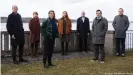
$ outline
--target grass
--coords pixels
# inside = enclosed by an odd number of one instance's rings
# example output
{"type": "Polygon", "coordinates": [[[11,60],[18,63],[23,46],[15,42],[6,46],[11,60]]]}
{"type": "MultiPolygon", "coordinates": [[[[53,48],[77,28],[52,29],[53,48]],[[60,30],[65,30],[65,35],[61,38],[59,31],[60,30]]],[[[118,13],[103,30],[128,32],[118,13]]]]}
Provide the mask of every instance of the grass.
{"type": "Polygon", "coordinates": [[[59,61],[54,60],[54,63],[56,63],[56,67],[51,67],[48,69],[44,69],[43,66],[42,62],[35,62],[31,64],[23,64],[19,65],[9,64],[2,64],[1,67],[1,71],[2,75],[109,75],[110,72],[110,75],[114,75],[116,73],[123,73],[123,75],[133,75],[133,52],[127,52],[127,53],[126,57],[119,57],[111,56],[107,56],[104,64],[102,64],[98,62],[93,62],[89,61],[91,60],[90,56],[89,58],[80,58],[65,60],[57,60],[59,61]],[[124,73],[128,73],[129,74],[124,74],[124,73]]]}

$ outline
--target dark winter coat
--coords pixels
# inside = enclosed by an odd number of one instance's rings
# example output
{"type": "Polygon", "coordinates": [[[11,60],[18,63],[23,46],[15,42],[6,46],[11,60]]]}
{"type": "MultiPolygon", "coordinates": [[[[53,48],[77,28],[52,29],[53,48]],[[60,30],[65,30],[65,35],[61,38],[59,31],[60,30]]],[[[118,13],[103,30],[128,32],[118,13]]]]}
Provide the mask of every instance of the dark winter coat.
{"type": "Polygon", "coordinates": [[[57,37],[58,37],[58,33],[57,24],[57,20],[55,19],[54,18],[51,22],[50,18],[47,18],[42,24],[41,29],[41,33],[44,37],[46,39],[53,39],[57,37]],[[53,30],[54,30],[54,31],[53,32],[53,30]]]}
{"type": "Polygon", "coordinates": [[[29,22],[30,36],[30,41],[31,43],[35,42],[39,42],[40,40],[40,23],[39,18],[32,18],[29,22]]]}
{"type": "Polygon", "coordinates": [[[7,30],[11,37],[13,34],[15,36],[15,40],[11,38],[11,44],[15,44],[19,45],[20,44],[24,44],[25,43],[24,40],[24,32],[23,25],[22,21],[21,16],[19,13],[15,14],[16,13],[11,13],[8,17],[7,23],[6,28],[7,26],[7,30]]]}
{"type": "Polygon", "coordinates": [[[87,37],[87,34],[90,33],[90,25],[89,20],[86,16],[85,19],[85,21],[83,23],[82,18],[83,17],[81,17],[77,19],[77,33],[79,33],[79,36],[82,38],[87,37]]]}
{"type": "Polygon", "coordinates": [[[92,25],[92,43],[95,44],[104,44],[105,42],[105,36],[108,29],[108,21],[104,18],[102,16],[102,18],[98,20],[99,19],[95,18],[92,25]]]}
{"type": "Polygon", "coordinates": [[[125,15],[120,15],[122,16],[118,15],[116,16],[115,17],[113,21],[113,24],[112,24],[114,28],[115,32],[115,37],[118,38],[125,38],[126,36],[126,32],[128,29],[129,25],[129,21],[127,16],[125,15]]]}

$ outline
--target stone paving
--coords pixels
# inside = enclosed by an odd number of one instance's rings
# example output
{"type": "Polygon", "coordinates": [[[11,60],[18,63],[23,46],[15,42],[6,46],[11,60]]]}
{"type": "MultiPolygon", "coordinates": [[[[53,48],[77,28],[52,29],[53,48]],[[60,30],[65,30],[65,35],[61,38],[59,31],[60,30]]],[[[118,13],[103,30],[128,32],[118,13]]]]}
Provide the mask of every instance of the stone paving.
{"type": "MultiPolygon", "coordinates": [[[[61,53],[53,53],[53,59],[58,61],[59,60],[65,60],[73,58],[78,58],[91,57],[93,56],[93,52],[92,51],[88,51],[88,53],[84,52],[69,52],[67,56],[62,56],[61,53]]],[[[37,62],[41,62],[43,57],[42,55],[37,56],[39,57],[33,58],[30,56],[25,56],[23,57],[29,61],[28,63],[37,62]]],[[[9,57],[5,57],[1,58],[1,64],[12,64],[12,58],[10,55],[9,57]]]]}

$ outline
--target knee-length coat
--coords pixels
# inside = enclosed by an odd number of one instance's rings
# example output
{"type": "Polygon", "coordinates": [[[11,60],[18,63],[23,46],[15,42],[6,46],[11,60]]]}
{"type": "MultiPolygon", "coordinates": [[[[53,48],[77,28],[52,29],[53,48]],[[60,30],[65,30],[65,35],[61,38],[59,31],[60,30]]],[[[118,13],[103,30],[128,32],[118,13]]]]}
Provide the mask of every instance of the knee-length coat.
{"type": "Polygon", "coordinates": [[[30,43],[37,42],[41,41],[40,40],[40,23],[39,18],[33,18],[29,21],[29,25],[30,35],[30,43]]]}
{"type": "Polygon", "coordinates": [[[104,44],[105,42],[105,36],[108,29],[108,22],[106,18],[103,17],[100,19],[95,18],[92,25],[92,43],[95,44],[104,44]]]}
{"type": "Polygon", "coordinates": [[[17,45],[24,44],[25,43],[24,34],[23,24],[21,16],[19,13],[14,13],[12,12],[8,17],[7,22],[7,26],[6,24],[7,31],[10,35],[12,37],[13,34],[15,37],[15,39],[13,39],[11,38],[11,44],[13,45],[17,45]]]}

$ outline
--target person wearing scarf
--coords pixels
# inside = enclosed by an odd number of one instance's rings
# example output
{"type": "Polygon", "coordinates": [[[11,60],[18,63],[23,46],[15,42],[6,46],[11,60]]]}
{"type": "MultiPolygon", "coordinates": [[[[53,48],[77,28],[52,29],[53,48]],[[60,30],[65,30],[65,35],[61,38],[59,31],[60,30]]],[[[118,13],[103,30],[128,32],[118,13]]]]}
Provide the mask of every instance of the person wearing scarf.
{"type": "Polygon", "coordinates": [[[37,57],[38,55],[38,48],[40,40],[40,22],[38,17],[38,13],[36,12],[33,13],[33,18],[29,21],[29,25],[30,35],[30,40],[31,52],[30,53],[32,57],[37,57]]]}
{"type": "Polygon", "coordinates": [[[63,14],[62,18],[59,19],[58,24],[58,30],[61,43],[62,53],[62,55],[67,55],[69,42],[69,36],[71,33],[71,20],[69,19],[67,11],[64,11],[63,14]]]}
{"type": "Polygon", "coordinates": [[[43,60],[44,68],[48,68],[50,66],[56,66],[52,64],[52,54],[54,49],[55,43],[55,38],[58,37],[57,21],[55,18],[55,14],[53,10],[50,10],[48,13],[49,17],[42,23],[41,29],[41,33],[44,37],[44,47],[43,56],[43,60]]]}
{"type": "Polygon", "coordinates": [[[101,53],[100,62],[103,63],[104,63],[105,57],[104,42],[105,44],[105,36],[108,29],[108,22],[106,18],[102,17],[102,11],[101,10],[97,10],[96,12],[96,16],[94,20],[93,19],[92,30],[92,42],[94,45],[94,50],[95,48],[94,55],[94,59],[93,57],[92,61],[96,61],[100,60],[98,59],[99,57],[99,53],[101,53]]]}

